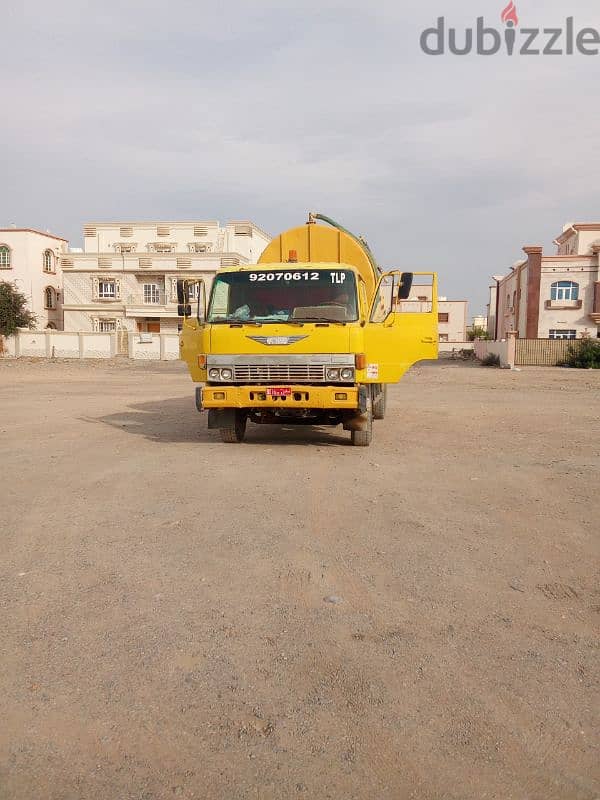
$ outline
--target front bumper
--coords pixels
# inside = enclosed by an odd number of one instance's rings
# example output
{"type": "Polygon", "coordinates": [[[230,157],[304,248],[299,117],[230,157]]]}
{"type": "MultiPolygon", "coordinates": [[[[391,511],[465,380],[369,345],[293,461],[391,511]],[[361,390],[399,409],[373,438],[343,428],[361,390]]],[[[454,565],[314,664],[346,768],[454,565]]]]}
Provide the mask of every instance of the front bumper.
{"type": "Polygon", "coordinates": [[[267,386],[262,385],[242,386],[206,386],[201,389],[201,408],[266,408],[283,410],[287,408],[334,409],[357,409],[359,405],[359,389],[355,386],[340,386],[288,385],[282,384],[291,390],[291,394],[281,397],[267,395],[267,386]]]}

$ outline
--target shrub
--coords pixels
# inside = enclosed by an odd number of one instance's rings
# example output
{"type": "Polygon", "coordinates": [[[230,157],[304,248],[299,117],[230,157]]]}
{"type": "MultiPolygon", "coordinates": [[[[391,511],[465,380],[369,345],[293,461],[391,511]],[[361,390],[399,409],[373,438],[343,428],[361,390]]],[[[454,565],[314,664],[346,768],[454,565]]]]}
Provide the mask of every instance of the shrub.
{"type": "Polygon", "coordinates": [[[499,354],[489,353],[482,359],[482,365],[488,367],[500,367],[501,365],[499,354]]]}
{"type": "Polygon", "coordinates": [[[577,368],[600,369],[600,342],[589,338],[585,338],[576,344],[569,346],[567,356],[560,365],[577,368]]]}

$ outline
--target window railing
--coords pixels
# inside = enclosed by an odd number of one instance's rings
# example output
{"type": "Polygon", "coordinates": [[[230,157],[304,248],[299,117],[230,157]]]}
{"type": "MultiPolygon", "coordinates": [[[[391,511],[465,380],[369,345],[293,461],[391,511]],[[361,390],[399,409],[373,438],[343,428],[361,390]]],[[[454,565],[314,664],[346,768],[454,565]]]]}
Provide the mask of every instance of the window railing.
{"type": "Polygon", "coordinates": [[[582,300],[580,299],[573,300],[569,299],[553,299],[545,301],[545,309],[582,309],[582,300]]]}
{"type": "Polygon", "coordinates": [[[172,302],[162,289],[158,290],[159,291],[137,293],[128,295],[126,300],[126,304],[132,306],[164,306],[172,302]]]}

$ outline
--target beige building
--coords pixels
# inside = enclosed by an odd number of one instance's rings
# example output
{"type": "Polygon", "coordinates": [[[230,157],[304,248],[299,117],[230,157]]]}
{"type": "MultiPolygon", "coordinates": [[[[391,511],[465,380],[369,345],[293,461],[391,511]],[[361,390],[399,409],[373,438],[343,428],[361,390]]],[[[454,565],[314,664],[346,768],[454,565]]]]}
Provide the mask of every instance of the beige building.
{"type": "Polygon", "coordinates": [[[49,233],[36,230],[12,227],[0,229],[0,281],[15,283],[20,292],[24,294],[28,302],[28,308],[36,315],[36,327],[40,329],[51,328],[61,330],[63,326],[62,309],[62,288],[60,258],[69,250],[67,240],[49,233]]]}
{"type": "Polygon", "coordinates": [[[149,222],[89,223],[84,226],[84,252],[69,252],[62,257],[65,331],[137,331],[141,333],[178,331],[176,283],[178,278],[204,278],[208,294],[214,275],[222,267],[255,262],[271,239],[267,234],[251,222],[231,222],[221,227],[217,221],[198,221],[194,222],[149,222]]]}
{"type": "Polygon", "coordinates": [[[599,265],[600,243],[600,223],[577,223],[564,226],[563,233],[554,240],[558,251],[553,255],[544,255],[542,246],[523,246],[526,258],[515,263],[506,276],[494,276],[494,284],[490,287],[489,320],[489,333],[495,339],[505,339],[508,331],[516,330],[519,338],[573,339],[588,335],[594,337],[600,336],[600,284],[599,265]]]}
{"type": "Polygon", "coordinates": [[[465,342],[467,339],[467,313],[468,301],[464,300],[456,300],[450,301],[443,297],[438,297],[438,338],[440,342],[465,342]]]}

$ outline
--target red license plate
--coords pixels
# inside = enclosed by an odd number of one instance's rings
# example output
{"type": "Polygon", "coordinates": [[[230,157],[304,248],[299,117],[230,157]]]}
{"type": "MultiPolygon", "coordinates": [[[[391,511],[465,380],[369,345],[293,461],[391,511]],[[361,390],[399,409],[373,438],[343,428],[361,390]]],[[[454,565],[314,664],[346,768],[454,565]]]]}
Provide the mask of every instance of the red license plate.
{"type": "Polygon", "coordinates": [[[287,396],[291,395],[291,387],[267,387],[266,394],[270,396],[287,396]]]}

